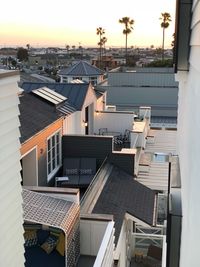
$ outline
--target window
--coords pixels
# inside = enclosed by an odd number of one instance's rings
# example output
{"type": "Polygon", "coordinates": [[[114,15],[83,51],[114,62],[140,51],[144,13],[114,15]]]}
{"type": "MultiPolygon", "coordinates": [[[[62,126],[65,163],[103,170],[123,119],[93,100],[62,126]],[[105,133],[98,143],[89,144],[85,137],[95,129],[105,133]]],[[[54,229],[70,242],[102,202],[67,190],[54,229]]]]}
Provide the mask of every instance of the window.
{"type": "Polygon", "coordinates": [[[68,77],[64,76],[62,77],[63,79],[63,83],[68,83],[68,77]]]}
{"type": "Polygon", "coordinates": [[[47,151],[47,163],[48,181],[49,181],[59,168],[61,165],[61,138],[60,131],[56,133],[47,140],[48,144],[47,151]]]}
{"type": "Polygon", "coordinates": [[[90,81],[92,85],[96,85],[97,83],[97,77],[89,77],[89,81],[90,81]]]}

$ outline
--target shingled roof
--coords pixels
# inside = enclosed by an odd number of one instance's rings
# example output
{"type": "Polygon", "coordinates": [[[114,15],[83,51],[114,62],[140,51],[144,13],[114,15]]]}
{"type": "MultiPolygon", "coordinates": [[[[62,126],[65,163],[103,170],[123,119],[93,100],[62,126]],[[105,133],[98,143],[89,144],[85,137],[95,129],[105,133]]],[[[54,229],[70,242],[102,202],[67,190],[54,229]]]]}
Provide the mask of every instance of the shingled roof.
{"type": "Polygon", "coordinates": [[[82,60],[69,67],[60,71],[59,74],[59,75],[76,76],[98,76],[104,74],[104,71],[103,71],[87,62],[82,60]]]}
{"type": "Polygon", "coordinates": [[[69,103],[70,104],[77,110],[81,110],[89,87],[89,83],[82,83],[78,84],[68,83],[38,83],[24,82],[21,87],[27,92],[31,92],[31,91],[39,88],[46,87],[53,90],[62,95],[66,97],[69,103]]]}
{"type": "Polygon", "coordinates": [[[155,191],[154,191],[134,180],[132,176],[123,171],[117,167],[114,167],[102,191],[92,212],[93,213],[105,214],[109,214],[114,215],[115,227],[115,244],[117,244],[125,214],[128,213],[133,216],[137,218],[150,225],[154,224],[153,223],[154,206],[155,198],[155,191]]]}
{"type": "Polygon", "coordinates": [[[20,127],[21,136],[20,138],[20,142],[23,143],[30,138],[60,118],[60,112],[57,112],[54,105],[50,105],[50,104],[35,96],[24,92],[25,93],[21,94],[19,98],[20,102],[19,108],[20,112],[20,114],[19,118],[21,126],[20,127]]]}

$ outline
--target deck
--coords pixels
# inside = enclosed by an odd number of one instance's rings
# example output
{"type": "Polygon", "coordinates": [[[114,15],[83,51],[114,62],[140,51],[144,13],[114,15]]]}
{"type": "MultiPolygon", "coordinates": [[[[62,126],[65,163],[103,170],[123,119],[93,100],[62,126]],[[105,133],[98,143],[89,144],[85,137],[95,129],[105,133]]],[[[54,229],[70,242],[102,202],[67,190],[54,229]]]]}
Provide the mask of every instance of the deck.
{"type": "Polygon", "coordinates": [[[168,186],[168,173],[169,165],[168,161],[163,160],[157,160],[154,156],[155,153],[174,154],[176,153],[176,131],[172,130],[150,130],[149,136],[154,137],[154,141],[147,143],[143,153],[141,156],[139,164],[138,173],[136,180],[141,183],[150,188],[154,190],[162,191],[166,191],[168,186]]]}

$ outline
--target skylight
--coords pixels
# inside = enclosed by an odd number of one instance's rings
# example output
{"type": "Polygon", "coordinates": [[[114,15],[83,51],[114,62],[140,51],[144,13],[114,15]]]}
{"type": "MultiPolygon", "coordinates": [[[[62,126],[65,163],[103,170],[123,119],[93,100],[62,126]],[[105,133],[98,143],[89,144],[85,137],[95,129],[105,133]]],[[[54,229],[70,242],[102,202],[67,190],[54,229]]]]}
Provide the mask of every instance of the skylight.
{"type": "Polygon", "coordinates": [[[46,87],[43,87],[32,91],[33,93],[50,102],[56,105],[61,103],[66,100],[67,100],[67,98],[60,94],[46,87]]]}

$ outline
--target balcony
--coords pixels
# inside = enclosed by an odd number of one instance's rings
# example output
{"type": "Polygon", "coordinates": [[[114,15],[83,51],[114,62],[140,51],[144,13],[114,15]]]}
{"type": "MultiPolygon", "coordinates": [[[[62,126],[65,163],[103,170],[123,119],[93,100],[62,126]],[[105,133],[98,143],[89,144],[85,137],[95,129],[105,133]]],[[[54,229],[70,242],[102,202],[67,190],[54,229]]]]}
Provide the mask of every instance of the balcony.
{"type": "Polygon", "coordinates": [[[131,238],[132,242],[132,251],[131,249],[132,254],[130,254],[130,267],[165,267],[166,265],[166,237],[163,233],[163,228],[161,227],[152,228],[142,227],[138,225],[136,227],[136,231],[132,234],[131,238]]]}

